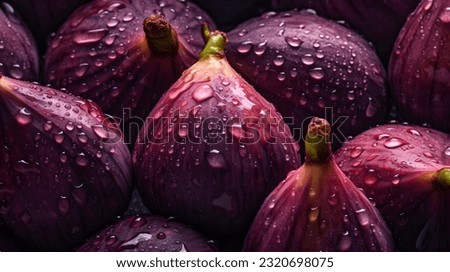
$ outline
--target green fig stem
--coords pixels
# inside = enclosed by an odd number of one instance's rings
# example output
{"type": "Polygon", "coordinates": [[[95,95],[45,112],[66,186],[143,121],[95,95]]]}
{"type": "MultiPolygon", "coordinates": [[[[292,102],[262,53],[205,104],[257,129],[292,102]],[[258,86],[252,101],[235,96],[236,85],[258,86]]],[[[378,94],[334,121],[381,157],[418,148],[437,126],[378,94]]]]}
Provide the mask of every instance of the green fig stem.
{"type": "Polygon", "coordinates": [[[435,189],[441,191],[450,189],[450,168],[444,168],[442,169],[441,169],[435,173],[433,181],[433,185],[435,189]]]}
{"type": "Polygon", "coordinates": [[[203,24],[202,27],[202,34],[204,41],[205,39],[206,44],[204,48],[200,54],[200,59],[203,59],[208,58],[212,56],[223,57],[225,54],[225,46],[228,41],[228,39],[225,33],[220,31],[215,31],[211,32],[207,24],[203,24]]]}
{"type": "Polygon", "coordinates": [[[162,15],[151,15],[144,20],[143,24],[143,28],[146,35],[147,42],[150,49],[155,56],[175,56],[178,52],[179,44],[177,34],[172,27],[162,15]]]}
{"type": "Polygon", "coordinates": [[[331,141],[330,143],[331,135],[331,126],[327,120],[319,118],[313,118],[309,125],[305,141],[306,163],[326,163],[331,160],[332,156],[331,141]]]}

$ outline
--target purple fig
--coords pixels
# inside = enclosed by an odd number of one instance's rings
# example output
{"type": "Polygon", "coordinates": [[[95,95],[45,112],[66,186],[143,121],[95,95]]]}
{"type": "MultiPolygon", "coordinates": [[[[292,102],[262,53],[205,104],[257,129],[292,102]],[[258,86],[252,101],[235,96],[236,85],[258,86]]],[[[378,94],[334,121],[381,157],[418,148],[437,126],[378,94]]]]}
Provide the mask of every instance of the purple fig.
{"type": "Polygon", "coordinates": [[[83,4],[88,2],[91,0],[69,0],[71,1],[63,0],[9,0],[10,3],[18,10],[30,27],[39,44],[39,48],[44,51],[47,39],[50,34],[58,29],[70,14],[77,8],[83,4]]]}
{"type": "Polygon", "coordinates": [[[419,250],[424,251],[450,251],[450,220],[449,203],[450,197],[450,154],[449,135],[432,129],[411,125],[389,124],[366,131],[347,143],[336,153],[335,158],[343,172],[353,181],[355,185],[363,190],[368,198],[372,200],[388,224],[399,249],[407,251],[419,250]]]}
{"type": "Polygon", "coordinates": [[[363,35],[367,40],[373,43],[377,52],[385,64],[387,64],[396,38],[401,28],[409,15],[417,6],[420,0],[388,0],[390,1],[371,0],[358,1],[350,0],[272,0],[272,7],[276,10],[290,10],[295,8],[302,9],[313,9],[317,14],[326,18],[342,21],[344,21],[352,28],[363,35]]]}
{"type": "Polygon", "coordinates": [[[345,142],[345,136],[355,135],[372,126],[382,123],[387,116],[388,106],[385,73],[383,67],[375,53],[366,42],[354,32],[336,23],[304,11],[294,11],[287,13],[278,13],[271,12],[242,24],[229,33],[230,42],[227,53],[231,65],[239,72],[268,100],[273,103],[285,118],[294,118],[291,124],[295,129],[302,128],[306,131],[306,127],[312,116],[325,117],[333,124],[335,136],[339,136],[337,140],[345,142]]]}
{"type": "Polygon", "coordinates": [[[77,245],[105,225],[116,216],[124,212],[130,199],[132,190],[129,152],[116,126],[108,121],[96,104],[46,87],[0,76],[0,162],[0,213],[8,227],[21,239],[30,245],[41,250],[67,250],[77,245]]]}
{"type": "Polygon", "coordinates": [[[288,176],[266,199],[259,211],[247,235],[244,245],[244,251],[391,251],[395,249],[391,235],[381,216],[366,197],[341,171],[333,158],[330,142],[331,134],[331,125],[324,119],[314,118],[309,125],[305,141],[306,157],[305,163],[297,170],[291,172],[288,176]]]}
{"type": "Polygon", "coordinates": [[[39,68],[39,59],[37,49],[33,37],[27,27],[19,17],[11,5],[4,2],[0,3],[0,74],[12,77],[18,79],[28,80],[31,81],[38,80],[39,68]]]}
{"type": "Polygon", "coordinates": [[[76,11],[59,30],[51,42],[46,56],[45,69],[45,80],[53,86],[60,88],[66,88],[68,92],[90,99],[97,103],[104,112],[127,121],[132,117],[141,118],[137,122],[145,118],[164,92],[181,76],[181,72],[193,64],[204,45],[201,35],[201,26],[203,22],[213,25],[211,19],[199,8],[187,1],[171,0],[165,1],[145,0],[117,1],[97,0],[84,6],[76,11]]]}
{"type": "Polygon", "coordinates": [[[211,33],[205,28],[204,33],[208,43],[200,55],[200,60],[183,73],[183,75],[164,95],[149,115],[137,139],[132,159],[142,197],[151,212],[172,216],[207,232],[222,235],[232,235],[245,232],[259,206],[270,191],[292,170],[299,167],[298,148],[288,128],[275,108],[269,103],[229,65],[224,55],[226,37],[224,33],[218,32],[211,33]]]}
{"type": "Polygon", "coordinates": [[[143,215],[145,216],[132,216],[122,220],[115,224],[106,228],[90,239],[78,249],[78,251],[101,252],[163,252],[184,252],[188,251],[195,252],[208,252],[215,251],[213,240],[209,240],[194,230],[180,223],[157,216],[143,215]]]}
{"type": "Polygon", "coordinates": [[[423,0],[404,26],[395,44],[395,49],[392,55],[389,70],[389,75],[395,100],[396,100],[399,112],[410,122],[418,124],[428,123],[434,128],[450,132],[450,95],[448,91],[450,84],[450,34],[450,0],[423,0]]]}

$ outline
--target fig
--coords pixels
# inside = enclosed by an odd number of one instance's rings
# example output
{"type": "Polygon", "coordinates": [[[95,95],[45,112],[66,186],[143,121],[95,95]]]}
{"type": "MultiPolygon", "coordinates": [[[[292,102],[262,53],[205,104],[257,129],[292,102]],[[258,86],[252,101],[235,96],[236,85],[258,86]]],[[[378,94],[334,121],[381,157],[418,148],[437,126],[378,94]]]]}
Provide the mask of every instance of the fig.
{"type": "Polygon", "coordinates": [[[111,220],[124,212],[130,200],[132,188],[130,154],[127,147],[123,142],[120,131],[115,124],[110,122],[93,102],[69,95],[50,88],[6,77],[0,75],[0,161],[0,213],[6,225],[25,243],[39,250],[59,251],[73,248],[104,226],[111,220]]]}
{"type": "Polygon", "coordinates": [[[157,216],[146,215],[140,216],[135,215],[124,219],[113,225],[106,228],[91,238],[76,251],[89,252],[184,252],[188,251],[197,252],[208,252],[215,251],[213,240],[209,240],[194,230],[182,224],[169,219],[157,216]]]}
{"type": "Polygon", "coordinates": [[[72,12],[81,5],[90,1],[91,0],[73,0],[69,1],[63,0],[8,0],[19,12],[30,27],[37,40],[40,49],[43,53],[50,35],[50,34],[58,29],[72,12]]]}
{"type": "Polygon", "coordinates": [[[376,50],[386,67],[396,38],[401,28],[405,22],[408,16],[417,6],[420,0],[391,0],[387,1],[373,0],[360,1],[348,0],[271,0],[272,8],[276,10],[290,10],[294,8],[303,9],[313,9],[317,14],[326,18],[343,21],[357,32],[362,34],[367,40],[373,43],[376,50]]]}
{"type": "Polygon", "coordinates": [[[446,0],[423,0],[405,24],[398,37],[395,44],[395,49],[391,57],[389,68],[389,76],[393,93],[399,112],[407,121],[418,125],[426,123],[437,129],[448,132],[450,131],[450,97],[448,90],[450,83],[450,56],[447,52],[450,48],[450,2],[446,0]]]}
{"type": "Polygon", "coordinates": [[[274,104],[295,130],[302,129],[304,133],[312,116],[326,117],[333,126],[334,136],[338,137],[336,143],[345,141],[345,136],[353,136],[370,127],[384,122],[387,116],[388,106],[385,71],[377,56],[368,43],[351,30],[306,11],[294,11],[287,13],[270,12],[242,24],[229,33],[230,41],[227,52],[227,56],[232,66],[240,73],[268,100],[274,104]]]}
{"type": "MultiPolygon", "coordinates": [[[[68,92],[91,100],[98,104],[105,113],[122,119],[124,126],[131,117],[134,124],[141,124],[164,92],[180,77],[183,70],[194,64],[204,45],[201,34],[201,24],[205,22],[214,25],[209,16],[196,6],[187,1],[171,0],[166,1],[146,0],[118,1],[96,0],[76,10],[58,31],[52,40],[47,51],[45,65],[45,76],[46,82],[57,88],[66,88],[68,92]]],[[[125,126],[125,135],[131,134],[125,126]]],[[[135,129],[134,125],[130,129],[135,129]]]]}
{"type": "Polygon", "coordinates": [[[401,124],[388,124],[366,131],[347,143],[334,156],[341,169],[352,181],[355,185],[363,190],[367,197],[373,201],[391,230],[399,250],[408,251],[450,251],[450,239],[448,235],[450,231],[449,210],[450,190],[450,152],[449,135],[439,131],[420,126],[401,124]]]}
{"type": "Polygon", "coordinates": [[[305,147],[306,151],[305,162],[299,169],[291,172],[288,176],[265,200],[253,222],[244,243],[243,251],[391,251],[396,250],[390,233],[382,217],[365,196],[341,171],[333,158],[330,141],[331,135],[331,126],[325,119],[313,118],[308,127],[308,131],[305,141],[305,147]]]}
{"type": "Polygon", "coordinates": [[[39,70],[39,58],[35,42],[32,35],[25,24],[20,18],[12,6],[5,2],[0,2],[0,74],[12,77],[16,79],[20,79],[32,81],[38,80],[39,70]]]}
{"type": "Polygon", "coordinates": [[[173,216],[180,221],[191,225],[202,231],[216,235],[236,236],[244,234],[259,206],[270,191],[292,170],[299,166],[298,147],[289,129],[276,109],[268,102],[229,65],[224,54],[224,47],[227,39],[223,32],[210,32],[206,26],[203,31],[207,43],[200,55],[200,60],[184,72],[181,78],[166,92],[147,118],[138,136],[132,156],[132,163],[143,200],[151,212],[168,216],[173,216]]]}

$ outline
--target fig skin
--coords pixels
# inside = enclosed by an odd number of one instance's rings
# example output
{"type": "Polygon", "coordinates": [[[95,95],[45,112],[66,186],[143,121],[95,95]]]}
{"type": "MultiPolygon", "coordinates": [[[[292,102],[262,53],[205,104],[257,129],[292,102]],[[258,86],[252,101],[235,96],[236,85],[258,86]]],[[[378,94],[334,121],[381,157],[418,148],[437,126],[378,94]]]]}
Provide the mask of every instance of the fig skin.
{"type": "Polygon", "coordinates": [[[450,13],[449,8],[450,4],[449,0],[439,0],[433,1],[423,0],[411,15],[402,29],[396,41],[389,65],[389,76],[393,94],[400,114],[409,122],[419,125],[426,123],[441,131],[450,132],[450,97],[448,90],[450,83],[450,56],[448,52],[450,48],[450,13]]]}
{"type": "Polygon", "coordinates": [[[0,213],[6,225],[25,243],[38,250],[51,251],[63,251],[71,249],[110,222],[114,217],[123,214],[130,200],[132,188],[130,154],[117,127],[108,121],[97,105],[89,101],[59,92],[53,89],[0,76],[0,160],[4,163],[0,164],[0,213]]]}
{"type": "Polygon", "coordinates": [[[344,145],[335,155],[336,160],[342,170],[352,181],[355,185],[363,190],[368,198],[372,200],[386,221],[391,230],[397,246],[401,251],[450,251],[450,240],[448,234],[450,230],[450,214],[448,209],[450,196],[449,185],[450,157],[449,135],[439,131],[414,125],[388,124],[367,131],[359,135],[344,145]]]}
{"type": "MultiPolygon", "coordinates": [[[[66,88],[68,92],[91,100],[98,104],[104,112],[121,119],[125,122],[131,118],[135,123],[142,124],[144,119],[162,95],[181,75],[182,71],[196,62],[198,55],[204,46],[201,34],[201,25],[205,22],[212,26],[215,26],[209,16],[196,6],[187,1],[171,0],[162,2],[153,0],[118,0],[113,2],[105,0],[98,0],[85,5],[74,13],[70,17],[58,31],[52,40],[46,53],[45,66],[45,81],[57,88],[66,88]],[[152,16],[156,18],[151,25],[148,21],[152,16]],[[173,44],[169,46],[171,50],[167,50],[167,44],[173,44]],[[159,27],[160,32],[153,30],[159,27]]],[[[130,134],[125,126],[125,135],[130,134]]]]}
{"type": "Polygon", "coordinates": [[[37,40],[39,48],[42,53],[45,52],[47,41],[51,33],[55,32],[60,27],[70,14],[83,4],[92,0],[69,0],[71,1],[63,0],[9,0],[8,2],[12,4],[19,12],[30,27],[37,40]]]}
{"type": "Polygon", "coordinates": [[[300,9],[313,9],[318,15],[326,18],[345,22],[353,29],[364,36],[369,42],[373,43],[375,49],[383,62],[387,67],[394,43],[399,32],[403,25],[406,21],[408,16],[419,4],[420,0],[391,0],[387,1],[373,0],[360,1],[348,0],[272,0],[272,8],[279,11],[283,10],[300,9]]]}
{"type": "Polygon", "coordinates": [[[306,161],[300,168],[289,173],[286,179],[267,197],[256,216],[244,242],[243,251],[392,251],[396,250],[390,233],[380,214],[367,199],[340,170],[333,158],[331,150],[330,139],[331,125],[324,119],[314,118],[309,125],[307,137],[305,141],[306,153],[306,161]]]}
{"type": "Polygon", "coordinates": [[[211,252],[216,251],[213,242],[187,226],[169,219],[157,216],[147,215],[140,216],[136,215],[124,219],[106,228],[91,238],[80,247],[76,251],[85,252],[184,252],[188,251],[193,252],[211,252]]]}
{"type": "Polygon", "coordinates": [[[132,161],[142,198],[151,212],[174,217],[178,220],[194,226],[199,230],[219,236],[236,237],[245,233],[260,205],[271,190],[292,170],[299,167],[298,146],[281,116],[272,105],[261,96],[228,64],[223,51],[226,38],[224,33],[216,32],[210,35],[206,28],[204,32],[208,42],[198,62],[184,72],[182,76],[161,99],[149,115],[137,139],[132,157],[132,161]]]}
{"type": "Polygon", "coordinates": [[[294,135],[297,137],[299,128],[305,133],[312,116],[325,117],[332,123],[336,138],[334,140],[336,147],[349,136],[354,136],[368,128],[385,122],[389,106],[387,93],[385,72],[381,63],[369,44],[354,32],[338,24],[305,11],[292,11],[287,13],[278,13],[270,12],[241,24],[228,34],[230,42],[226,52],[231,65],[249,81],[268,101],[272,102],[295,131],[294,135]]]}
{"type": "Polygon", "coordinates": [[[39,57],[34,39],[28,28],[11,5],[2,1],[0,4],[0,74],[19,79],[31,81],[35,81],[38,80],[39,72],[39,57]]]}

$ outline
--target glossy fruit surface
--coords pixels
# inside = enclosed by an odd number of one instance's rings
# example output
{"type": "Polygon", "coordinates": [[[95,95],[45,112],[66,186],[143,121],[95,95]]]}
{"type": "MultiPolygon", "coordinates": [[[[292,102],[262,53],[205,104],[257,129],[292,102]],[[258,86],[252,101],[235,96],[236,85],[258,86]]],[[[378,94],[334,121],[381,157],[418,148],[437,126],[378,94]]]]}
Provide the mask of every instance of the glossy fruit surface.
{"type": "Polygon", "coordinates": [[[108,120],[94,103],[45,87],[0,76],[0,161],[0,208],[1,215],[6,224],[21,240],[37,249],[54,251],[71,249],[125,210],[130,199],[132,187],[131,180],[130,155],[117,128],[108,120]]]}
{"type": "Polygon", "coordinates": [[[448,234],[450,230],[449,214],[450,160],[450,153],[449,136],[444,133],[427,128],[411,125],[389,124],[366,131],[347,143],[336,153],[335,158],[343,172],[366,194],[380,211],[390,228],[400,250],[411,251],[417,250],[426,251],[450,251],[450,242],[448,234]]]}

